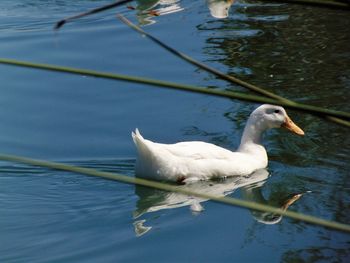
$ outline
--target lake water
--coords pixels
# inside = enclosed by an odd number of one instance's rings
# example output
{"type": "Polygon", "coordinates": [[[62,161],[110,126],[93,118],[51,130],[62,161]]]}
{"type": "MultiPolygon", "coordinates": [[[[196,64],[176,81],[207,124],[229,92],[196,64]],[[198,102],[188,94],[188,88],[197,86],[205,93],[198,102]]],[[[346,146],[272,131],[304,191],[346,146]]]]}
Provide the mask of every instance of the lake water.
{"type": "MultiPolygon", "coordinates": [[[[289,219],[182,196],[82,175],[5,162],[0,162],[0,262],[302,262],[350,262],[350,235],[289,219]],[[203,212],[193,211],[202,206],[203,212]]],[[[146,138],[167,143],[190,140],[203,140],[231,149],[237,146],[247,117],[256,104],[161,89],[142,85],[0,65],[0,152],[55,161],[133,176],[136,153],[130,134],[137,126],[146,138]]],[[[226,16],[212,10],[225,1],[137,1],[130,3],[136,10],[123,6],[117,10],[147,31],[179,50],[222,71],[263,87],[290,99],[319,106],[349,111],[350,66],[350,26],[349,13],[345,11],[295,5],[248,1],[238,1],[230,8],[228,17],[220,19],[213,16],[226,16]],[[157,11],[160,16],[153,16],[146,8],[157,11]]],[[[52,29],[55,22],[67,16],[106,4],[112,1],[24,1],[2,0],[0,7],[0,57],[135,75],[219,89],[246,90],[221,80],[178,59],[133,31],[116,19],[115,9],[69,23],[56,33],[52,29]]],[[[270,159],[268,170],[262,170],[248,178],[235,178],[222,182],[198,183],[194,189],[280,206],[295,194],[306,193],[290,206],[290,210],[350,224],[350,157],[348,129],[307,114],[289,111],[289,115],[306,131],[306,137],[300,137],[281,130],[269,131],[264,138],[270,159]]]]}

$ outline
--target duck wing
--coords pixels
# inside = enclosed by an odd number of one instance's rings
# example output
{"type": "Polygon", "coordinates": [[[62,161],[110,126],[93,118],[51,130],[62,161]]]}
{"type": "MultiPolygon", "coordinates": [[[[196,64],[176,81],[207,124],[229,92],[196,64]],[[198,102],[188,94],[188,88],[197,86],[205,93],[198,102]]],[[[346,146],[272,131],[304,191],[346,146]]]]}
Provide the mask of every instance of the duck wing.
{"type": "Polygon", "coordinates": [[[181,158],[187,158],[195,160],[206,159],[212,159],[210,160],[217,159],[221,160],[224,159],[230,159],[233,157],[234,153],[231,151],[215,145],[209,143],[198,141],[190,141],[188,142],[181,142],[173,144],[159,144],[158,147],[162,147],[172,155],[181,158]]]}
{"type": "Polygon", "coordinates": [[[134,133],[133,131],[132,136],[135,144],[138,150],[139,154],[144,155],[151,155],[155,156],[160,155],[169,157],[169,155],[173,157],[197,160],[200,159],[228,159],[234,157],[235,153],[231,151],[215,145],[209,143],[198,141],[181,142],[173,144],[165,144],[153,142],[149,140],[143,138],[137,128],[134,133]]]}

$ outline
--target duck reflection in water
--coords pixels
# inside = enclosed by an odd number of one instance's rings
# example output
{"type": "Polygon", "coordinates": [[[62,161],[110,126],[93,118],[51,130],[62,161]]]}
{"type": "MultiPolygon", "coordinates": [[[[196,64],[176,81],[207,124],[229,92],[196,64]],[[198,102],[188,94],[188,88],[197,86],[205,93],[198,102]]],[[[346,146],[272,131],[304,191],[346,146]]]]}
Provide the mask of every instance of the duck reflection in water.
{"type": "MultiPolygon", "coordinates": [[[[295,194],[281,200],[266,200],[262,193],[262,187],[269,176],[267,169],[261,169],[248,176],[226,178],[219,181],[200,181],[195,183],[176,186],[179,188],[184,188],[192,191],[204,193],[221,197],[232,194],[236,189],[240,189],[244,200],[251,201],[263,204],[277,206],[285,210],[302,196],[302,194],[295,194]]],[[[146,225],[146,219],[139,219],[145,214],[166,209],[171,209],[188,206],[191,212],[195,214],[200,214],[204,209],[202,203],[209,200],[191,196],[189,196],[177,193],[164,191],[140,186],[135,186],[135,192],[139,199],[136,204],[136,208],[133,214],[134,222],[134,227],[136,236],[140,236],[150,231],[152,227],[146,225]]],[[[266,212],[262,212],[251,210],[251,213],[254,219],[263,224],[275,224],[281,221],[282,216],[277,214],[266,212]]]]}
{"type": "Polygon", "coordinates": [[[215,18],[221,19],[226,18],[229,16],[229,11],[231,6],[234,2],[234,0],[207,0],[208,7],[210,11],[210,14],[215,18]]]}
{"type": "Polygon", "coordinates": [[[181,1],[177,0],[137,0],[136,3],[136,7],[132,6],[130,6],[127,8],[137,11],[136,15],[139,23],[141,25],[150,25],[156,22],[152,19],[156,16],[160,16],[180,11],[184,10],[183,9],[179,3],[181,1]]]}
{"type": "MultiPolygon", "coordinates": [[[[136,15],[140,25],[150,25],[155,23],[154,16],[160,16],[169,14],[181,11],[185,9],[180,6],[180,0],[138,0],[134,2],[136,2],[136,6],[128,6],[128,8],[137,11],[136,15]]],[[[234,0],[207,0],[207,4],[211,15],[215,18],[221,19],[229,17],[229,11],[231,6],[234,2],[234,0]]]]}

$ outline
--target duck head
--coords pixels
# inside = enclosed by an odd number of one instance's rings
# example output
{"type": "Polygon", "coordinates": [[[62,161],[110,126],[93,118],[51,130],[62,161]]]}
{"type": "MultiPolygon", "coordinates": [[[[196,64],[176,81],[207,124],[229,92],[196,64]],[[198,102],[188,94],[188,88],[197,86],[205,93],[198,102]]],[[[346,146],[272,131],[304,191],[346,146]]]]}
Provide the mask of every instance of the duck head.
{"type": "Polygon", "coordinates": [[[249,118],[249,122],[254,123],[256,127],[258,127],[263,130],[274,128],[278,128],[282,127],[287,129],[294,133],[300,135],[304,135],[304,131],[293,122],[288,115],[283,107],[278,106],[274,105],[264,104],[259,107],[252,112],[249,118]]]}
{"type": "MultiPolygon", "coordinates": [[[[262,138],[262,134],[267,130],[273,128],[278,128],[283,127],[299,135],[304,135],[303,130],[296,125],[290,118],[287,114],[284,108],[279,106],[274,105],[264,104],[254,110],[251,114],[244,129],[240,145],[238,151],[243,152],[252,152],[256,153],[257,151],[255,146],[252,149],[251,145],[257,145],[261,145],[262,138]]],[[[266,155],[265,149],[261,150],[262,155],[266,155]]]]}

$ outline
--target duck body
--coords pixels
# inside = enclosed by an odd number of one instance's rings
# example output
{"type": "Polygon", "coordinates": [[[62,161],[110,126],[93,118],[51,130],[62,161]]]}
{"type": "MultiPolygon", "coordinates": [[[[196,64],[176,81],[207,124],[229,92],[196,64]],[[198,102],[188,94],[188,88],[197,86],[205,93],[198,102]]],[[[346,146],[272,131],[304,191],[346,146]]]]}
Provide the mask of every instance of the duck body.
{"type": "Polygon", "coordinates": [[[262,135],[265,130],[275,127],[280,127],[285,121],[285,115],[290,120],[282,107],[270,105],[262,105],[251,114],[248,120],[242,136],[241,143],[237,151],[232,151],[209,143],[197,141],[181,142],[173,144],[165,144],[153,142],[143,138],[138,129],[131,133],[137,149],[138,155],[136,165],[136,176],[151,179],[173,181],[183,183],[201,180],[233,176],[245,176],[253,173],[255,171],[267,167],[268,161],[267,153],[262,143],[262,135]],[[265,118],[266,109],[274,115],[271,121],[265,118]],[[274,123],[274,118],[281,119],[274,123]]]}
{"type": "Polygon", "coordinates": [[[246,175],[250,174],[256,170],[267,166],[267,157],[265,149],[261,147],[262,153],[259,158],[255,158],[248,153],[238,152],[234,152],[220,147],[213,144],[197,141],[174,143],[176,144],[165,144],[157,143],[144,139],[136,129],[133,137],[138,150],[138,157],[136,167],[136,174],[142,177],[160,180],[167,180],[180,182],[183,181],[190,181],[205,180],[213,178],[237,175],[246,175]]]}

